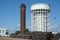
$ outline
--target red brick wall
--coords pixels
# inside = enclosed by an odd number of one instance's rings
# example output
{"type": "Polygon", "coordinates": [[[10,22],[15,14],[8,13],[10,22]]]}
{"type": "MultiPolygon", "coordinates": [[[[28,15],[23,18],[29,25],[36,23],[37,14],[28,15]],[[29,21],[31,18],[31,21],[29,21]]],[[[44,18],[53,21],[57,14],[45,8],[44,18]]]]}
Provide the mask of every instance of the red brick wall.
{"type": "Polygon", "coordinates": [[[21,4],[20,9],[20,29],[21,33],[24,33],[24,31],[26,24],[26,6],[23,4],[21,4]]]}

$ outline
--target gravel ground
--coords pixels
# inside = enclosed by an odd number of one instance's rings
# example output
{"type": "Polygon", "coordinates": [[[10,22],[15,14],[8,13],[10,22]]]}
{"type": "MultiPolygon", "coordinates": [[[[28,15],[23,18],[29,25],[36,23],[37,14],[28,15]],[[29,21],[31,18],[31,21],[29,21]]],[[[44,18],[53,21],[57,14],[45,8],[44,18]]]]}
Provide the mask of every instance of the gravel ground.
{"type": "Polygon", "coordinates": [[[27,40],[29,39],[25,39],[17,38],[5,37],[0,37],[0,40],[27,40]]]}

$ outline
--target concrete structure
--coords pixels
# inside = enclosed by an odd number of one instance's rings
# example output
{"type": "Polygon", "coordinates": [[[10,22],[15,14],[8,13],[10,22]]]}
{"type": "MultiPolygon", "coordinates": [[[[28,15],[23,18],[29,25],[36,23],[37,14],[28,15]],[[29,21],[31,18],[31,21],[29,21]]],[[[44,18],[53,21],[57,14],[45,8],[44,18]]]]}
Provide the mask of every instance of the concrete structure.
{"type": "Polygon", "coordinates": [[[0,28],[0,36],[8,36],[10,35],[6,34],[8,31],[8,30],[4,28],[0,28]]]}
{"type": "Polygon", "coordinates": [[[20,25],[21,23],[20,28],[21,33],[24,33],[24,30],[26,26],[26,8],[25,4],[22,3],[20,7],[20,25]]]}
{"type": "Polygon", "coordinates": [[[49,11],[50,13],[50,8],[49,4],[37,3],[39,4],[33,4],[31,7],[31,13],[32,11],[31,16],[32,19],[31,22],[32,20],[31,25],[32,25],[31,28],[32,31],[40,31],[45,32],[50,31],[50,15],[49,11]]]}

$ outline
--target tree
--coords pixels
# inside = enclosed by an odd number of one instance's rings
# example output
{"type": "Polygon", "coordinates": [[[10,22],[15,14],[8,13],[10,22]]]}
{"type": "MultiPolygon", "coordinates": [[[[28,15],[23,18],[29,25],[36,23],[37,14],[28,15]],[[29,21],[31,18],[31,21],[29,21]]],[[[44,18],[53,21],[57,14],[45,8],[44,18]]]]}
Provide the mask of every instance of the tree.
{"type": "Polygon", "coordinates": [[[56,36],[59,37],[60,37],[60,33],[57,33],[56,36]]]}
{"type": "Polygon", "coordinates": [[[24,31],[24,33],[29,32],[29,30],[25,28],[24,31]]]}
{"type": "Polygon", "coordinates": [[[60,35],[60,33],[55,34],[58,35],[60,35]]]}
{"type": "Polygon", "coordinates": [[[15,34],[20,34],[20,31],[16,31],[15,34]]]}

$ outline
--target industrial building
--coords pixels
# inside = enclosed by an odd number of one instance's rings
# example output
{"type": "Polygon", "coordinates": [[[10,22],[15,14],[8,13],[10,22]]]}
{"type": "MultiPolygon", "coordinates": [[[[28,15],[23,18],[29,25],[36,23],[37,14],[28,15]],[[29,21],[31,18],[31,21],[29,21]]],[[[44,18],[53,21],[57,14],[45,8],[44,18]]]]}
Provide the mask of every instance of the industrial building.
{"type": "Polygon", "coordinates": [[[51,5],[42,3],[38,3],[36,4],[32,4],[31,9],[31,22],[32,20],[31,25],[31,31],[36,31],[41,32],[39,31],[44,32],[50,32],[50,6],[51,5]]]}

